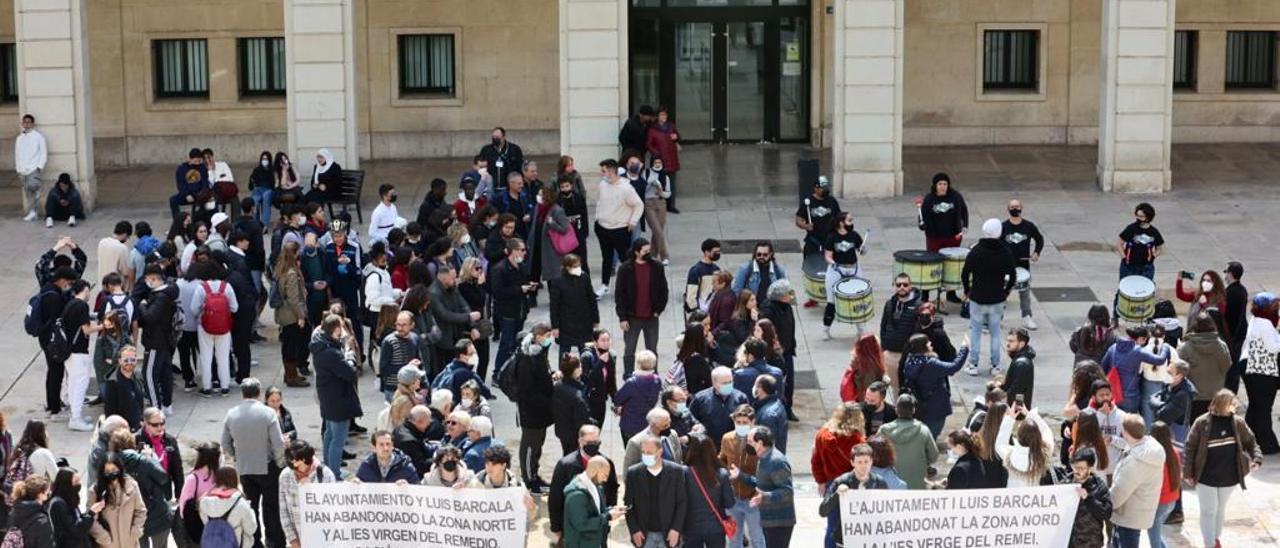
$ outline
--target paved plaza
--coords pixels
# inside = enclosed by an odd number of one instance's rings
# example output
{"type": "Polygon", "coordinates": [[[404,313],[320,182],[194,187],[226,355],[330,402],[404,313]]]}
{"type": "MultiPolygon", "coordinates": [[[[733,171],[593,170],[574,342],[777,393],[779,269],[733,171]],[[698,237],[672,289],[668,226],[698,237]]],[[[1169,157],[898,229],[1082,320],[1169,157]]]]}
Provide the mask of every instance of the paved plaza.
{"type": "MultiPolygon", "coordinates": [[[[1174,146],[1172,193],[1150,196],[1103,194],[1093,185],[1096,147],[906,148],[906,195],[898,198],[840,200],[843,208],[853,210],[858,229],[872,230],[863,267],[875,290],[877,318],[868,328],[878,330],[878,314],[890,289],[893,251],[923,247],[912,198],[927,190],[931,174],[945,170],[968,202],[973,236],[986,217],[1004,218],[1007,199],[1022,199],[1026,218],[1036,223],[1048,241],[1032,276],[1037,298],[1033,306],[1040,328],[1030,342],[1037,352],[1037,401],[1044,414],[1057,417],[1064,403],[1072,360],[1066,342],[1095,299],[1109,303],[1116,286],[1118,258],[1108,249],[1140,200],[1150,201],[1158,211],[1154,221],[1168,243],[1157,265],[1157,287],[1169,299],[1178,270],[1222,269],[1229,259],[1243,262],[1249,291],[1280,290],[1280,258],[1275,252],[1280,232],[1280,197],[1270,193],[1280,171],[1280,146],[1258,145],[1174,146]]],[[[685,148],[679,180],[679,214],[668,217],[672,267],[667,272],[671,288],[683,288],[686,269],[700,257],[698,243],[708,236],[727,241],[790,240],[792,249],[779,255],[796,288],[802,287],[798,231],[792,222],[796,204],[796,160],[812,157],[829,166],[829,153],[803,147],[741,145],[685,148]]],[[[29,418],[42,418],[44,362],[34,339],[24,335],[21,326],[25,302],[35,289],[31,266],[61,233],[74,237],[89,253],[93,273],[96,243],[118,219],[147,220],[161,233],[169,223],[165,200],[173,191],[172,166],[99,172],[99,209],[74,229],[61,225],[52,230],[19,220],[19,191],[11,180],[0,193],[0,231],[10,238],[0,268],[0,332],[11,334],[0,341],[0,406],[16,433],[29,418]]],[[[837,388],[856,334],[852,326],[836,325],[833,340],[823,340],[820,309],[797,309],[797,411],[802,421],[791,425],[789,457],[796,475],[798,525],[793,546],[817,546],[824,522],[818,517],[816,487],[808,474],[812,435],[838,401],[837,388]]],[[[1280,534],[1280,460],[1272,456],[1230,503],[1223,547],[1273,545],[1280,534]]],[[[366,162],[366,220],[379,183],[398,186],[402,216],[412,217],[434,176],[448,179],[452,193],[469,159],[366,162]]],[[[205,399],[179,390],[168,426],[188,451],[193,442],[219,438],[223,413],[237,401],[236,397],[205,399]]],[[[285,398],[303,437],[319,446],[320,424],[313,388],[285,388],[285,398]]],[[[258,378],[283,387],[283,374],[273,327],[265,329],[269,342],[253,346],[258,378]]],[[[62,423],[50,427],[52,450],[83,468],[89,436],[72,432],[62,423]]],[[[1172,546],[1199,546],[1197,498],[1190,491],[1184,498],[1186,524],[1166,529],[1172,546]]],[[[958,424],[987,379],[985,341],[982,377],[954,376],[957,411],[951,422],[958,424]]],[[[661,319],[660,366],[663,371],[674,355],[674,338],[681,328],[676,298],[661,319]]],[[[509,447],[518,444],[514,405],[500,395],[494,406],[496,433],[509,447]]],[[[368,376],[358,385],[367,413],[361,424],[371,426],[383,399],[368,376]]],[[[624,449],[613,417],[605,427],[603,451],[620,462],[624,449]]],[[[721,264],[734,270],[747,259],[746,246],[727,246],[721,264]]],[[[554,436],[548,436],[541,472],[547,479],[560,452],[554,436]]],[[[529,546],[545,546],[545,505],[541,505],[529,546]]],[[[603,325],[618,334],[611,295],[601,301],[603,325]]],[[[945,320],[953,341],[962,341],[968,324],[953,314],[945,320]]],[[[232,164],[242,187],[250,170],[247,161],[232,164]]],[[[368,437],[352,438],[349,447],[363,454],[368,450],[368,437]]],[[[1019,325],[1014,294],[1004,325],[1019,325]]],[[[612,538],[621,547],[625,539],[625,525],[618,524],[612,538]]],[[[598,269],[598,248],[592,242],[589,253],[592,270],[598,269]]],[[[555,161],[542,161],[542,179],[549,180],[555,161]]],[[[582,172],[595,173],[594,160],[578,159],[582,172]]],[[[546,319],[545,299],[529,320],[546,319]]],[[[174,148],[178,153],[198,143],[185,143],[174,148]]]]}

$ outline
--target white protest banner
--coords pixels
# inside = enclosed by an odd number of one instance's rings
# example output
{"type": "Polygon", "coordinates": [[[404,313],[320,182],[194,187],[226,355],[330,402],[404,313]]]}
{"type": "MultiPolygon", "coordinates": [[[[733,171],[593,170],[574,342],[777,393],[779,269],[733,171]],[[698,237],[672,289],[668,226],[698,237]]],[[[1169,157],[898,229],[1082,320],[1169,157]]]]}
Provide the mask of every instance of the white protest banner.
{"type": "Polygon", "coordinates": [[[845,548],[987,548],[1012,547],[1065,548],[1068,544],[1079,500],[1075,484],[1039,487],[963,490],[851,490],[841,495],[839,508],[845,548]]]}
{"type": "Polygon", "coordinates": [[[521,488],[493,489],[458,489],[409,485],[340,482],[302,485],[300,493],[301,543],[304,548],[362,548],[375,546],[385,548],[413,547],[524,548],[527,529],[527,510],[523,501],[526,491],[521,488]]]}

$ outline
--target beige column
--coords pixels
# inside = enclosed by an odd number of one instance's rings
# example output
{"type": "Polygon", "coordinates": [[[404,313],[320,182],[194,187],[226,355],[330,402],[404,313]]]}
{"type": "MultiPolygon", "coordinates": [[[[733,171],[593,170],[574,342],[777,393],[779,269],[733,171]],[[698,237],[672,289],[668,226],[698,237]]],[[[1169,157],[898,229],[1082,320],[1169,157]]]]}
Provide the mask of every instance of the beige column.
{"type": "Polygon", "coordinates": [[[904,0],[835,0],[833,137],[832,142],[834,191],[841,197],[869,196],[874,197],[894,196],[903,193],[902,150],[904,0]]]}
{"type": "Polygon", "coordinates": [[[560,146],[565,153],[574,156],[580,169],[593,165],[605,158],[616,158],[618,154],[617,134],[627,115],[627,72],[626,38],[627,0],[559,0],[560,26],[560,146]]]}
{"type": "Polygon", "coordinates": [[[357,137],[355,61],[354,0],[283,0],[286,46],[288,146],[301,177],[309,180],[317,151],[326,147],[332,152],[336,161],[345,169],[359,168],[359,150],[357,137]]]}
{"type": "Polygon", "coordinates": [[[1098,184],[1103,191],[1137,193],[1162,192],[1170,189],[1172,83],[1175,25],[1175,0],[1102,0],[1101,90],[1098,165],[1098,184]]]}
{"type": "MultiPolygon", "coordinates": [[[[81,192],[86,210],[92,210],[96,199],[96,180],[94,168],[92,108],[90,96],[88,56],[85,26],[85,0],[15,0],[15,33],[20,112],[32,114],[47,141],[48,159],[44,174],[46,190],[63,171],[69,174],[81,192]]],[[[18,119],[11,121],[16,126],[18,119]]]]}

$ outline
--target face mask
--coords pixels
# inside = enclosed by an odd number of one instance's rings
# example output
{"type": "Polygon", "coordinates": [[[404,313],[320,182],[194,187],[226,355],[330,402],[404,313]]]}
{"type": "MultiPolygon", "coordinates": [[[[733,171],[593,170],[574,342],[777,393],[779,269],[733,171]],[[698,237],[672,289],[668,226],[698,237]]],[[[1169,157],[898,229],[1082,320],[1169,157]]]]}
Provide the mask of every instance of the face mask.
{"type": "Polygon", "coordinates": [[[514,266],[518,266],[523,262],[523,258],[517,257],[511,257],[511,262],[514,266]]]}
{"type": "Polygon", "coordinates": [[[1201,285],[1203,292],[1207,293],[1213,291],[1213,283],[1210,281],[1203,281],[1201,285]]]}
{"type": "Polygon", "coordinates": [[[443,470],[448,472],[452,472],[456,471],[458,465],[457,461],[452,460],[442,461],[441,466],[443,470]]]}
{"type": "Polygon", "coordinates": [[[650,169],[655,172],[661,172],[663,168],[661,167],[663,166],[655,166],[650,169]]]}
{"type": "Polygon", "coordinates": [[[718,393],[723,396],[728,396],[732,394],[734,390],[732,383],[728,383],[718,386],[717,389],[718,393]]]}
{"type": "Polygon", "coordinates": [[[459,240],[462,245],[466,245],[471,243],[472,240],[469,234],[464,234],[459,240]]]}
{"type": "Polygon", "coordinates": [[[395,194],[391,194],[389,197],[389,201],[393,203],[397,202],[398,196],[399,195],[395,194]]]}
{"type": "Polygon", "coordinates": [[[1010,208],[1008,211],[1010,216],[1013,217],[1020,217],[1022,210],[1019,208],[1010,208]]]}
{"type": "Polygon", "coordinates": [[[553,340],[549,337],[545,338],[544,338],[541,344],[542,348],[549,348],[552,344],[553,340]]]}
{"type": "Polygon", "coordinates": [[[495,137],[491,139],[491,144],[496,147],[501,146],[501,142],[502,142],[500,138],[495,137]]]}
{"type": "Polygon", "coordinates": [[[600,442],[589,442],[583,446],[582,450],[585,455],[592,457],[599,455],[601,446],[600,442]]]}
{"type": "Polygon", "coordinates": [[[489,221],[484,223],[486,227],[491,229],[496,226],[496,220],[494,221],[489,221]]]}
{"type": "Polygon", "coordinates": [[[568,270],[569,274],[576,277],[583,275],[583,269],[580,267],[573,267],[568,270]]]}
{"type": "Polygon", "coordinates": [[[717,262],[719,261],[721,257],[721,253],[719,252],[714,252],[710,257],[711,261],[713,262],[717,262]]]}
{"type": "Polygon", "coordinates": [[[642,460],[643,464],[647,467],[652,467],[656,464],[657,460],[657,456],[646,454],[642,454],[642,460]]]}
{"type": "Polygon", "coordinates": [[[947,463],[953,465],[957,462],[960,457],[955,451],[954,449],[949,449],[947,456],[947,463]]]}
{"type": "Polygon", "coordinates": [[[675,412],[678,414],[684,414],[688,408],[686,402],[678,402],[675,407],[675,412]]]}
{"type": "Polygon", "coordinates": [[[479,362],[478,354],[473,354],[468,356],[466,360],[467,364],[473,367],[477,366],[479,362]]]}
{"type": "Polygon", "coordinates": [[[571,189],[569,190],[561,190],[560,192],[562,196],[567,197],[571,196],[573,194],[573,190],[571,189]]]}
{"type": "Polygon", "coordinates": [[[745,438],[750,431],[751,427],[750,425],[735,425],[734,430],[736,436],[745,438]]]}
{"type": "Polygon", "coordinates": [[[460,402],[461,407],[469,409],[472,405],[473,404],[473,400],[469,398],[463,398],[460,402]]]}
{"type": "Polygon", "coordinates": [[[627,167],[627,171],[632,174],[639,174],[640,170],[641,170],[641,166],[637,164],[632,164],[627,167]]]}
{"type": "Polygon", "coordinates": [[[664,429],[659,432],[659,435],[664,438],[669,436],[671,434],[672,430],[672,429],[668,427],[668,428],[664,429]]]}
{"type": "Polygon", "coordinates": [[[541,193],[539,193],[536,197],[536,203],[540,205],[543,203],[543,199],[541,193]]]}
{"type": "Polygon", "coordinates": [[[260,163],[261,166],[265,168],[269,166],[270,162],[267,160],[261,160],[260,163]]]}
{"type": "Polygon", "coordinates": [[[845,227],[849,229],[851,229],[854,227],[854,223],[852,221],[848,221],[845,223],[845,227]]]}

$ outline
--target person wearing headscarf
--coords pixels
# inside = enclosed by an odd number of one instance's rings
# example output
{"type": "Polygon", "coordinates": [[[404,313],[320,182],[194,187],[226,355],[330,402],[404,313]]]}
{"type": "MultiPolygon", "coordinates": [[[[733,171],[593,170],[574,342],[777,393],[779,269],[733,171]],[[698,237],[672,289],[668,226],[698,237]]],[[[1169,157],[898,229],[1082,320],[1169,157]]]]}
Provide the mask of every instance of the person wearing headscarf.
{"type": "Polygon", "coordinates": [[[306,196],[306,201],[322,203],[334,200],[341,196],[342,188],[342,168],[335,160],[333,155],[329,149],[323,148],[316,152],[316,164],[313,169],[311,181],[311,189],[306,196]]]}

